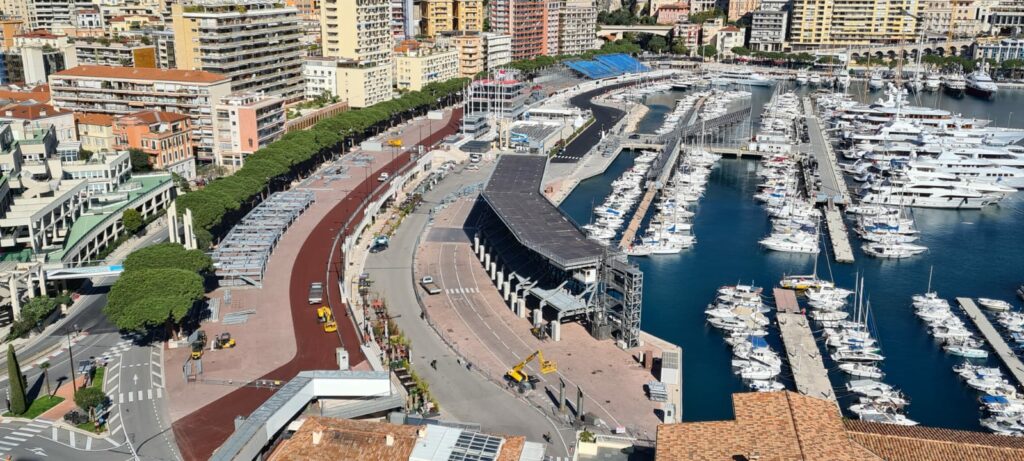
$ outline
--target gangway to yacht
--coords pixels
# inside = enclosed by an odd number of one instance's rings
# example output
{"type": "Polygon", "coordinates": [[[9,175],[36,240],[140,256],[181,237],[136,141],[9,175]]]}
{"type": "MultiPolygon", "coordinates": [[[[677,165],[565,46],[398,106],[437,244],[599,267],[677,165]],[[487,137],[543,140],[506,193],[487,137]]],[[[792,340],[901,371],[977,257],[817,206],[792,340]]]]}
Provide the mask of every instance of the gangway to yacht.
{"type": "Polygon", "coordinates": [[[800,310],[796,297],[796,291],[776,287],[773,291],[777,312],[777,318],[786,353],[798,392],[804,395],[837,402],[835,395],[820,353],[819,349],[809,325],[809,320],[800,310]]]}

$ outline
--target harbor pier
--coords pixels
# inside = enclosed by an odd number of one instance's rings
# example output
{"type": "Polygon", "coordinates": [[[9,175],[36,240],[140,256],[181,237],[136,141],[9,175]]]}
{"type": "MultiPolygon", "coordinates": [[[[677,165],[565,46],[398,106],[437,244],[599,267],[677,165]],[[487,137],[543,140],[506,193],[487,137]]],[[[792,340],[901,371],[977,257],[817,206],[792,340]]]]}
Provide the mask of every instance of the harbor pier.
{"type": "Polygon", "coordinates": [[[826,226],[833,249],[833,253],[835,261],[841,263],[854,263],[854,256],[846,226],[839,209],[833,205],[824,208],[826,226]]]}
{"type": "Polygon", "coordinates": [[[972,298],[962,297],[957,297],[956,301],[971,319],[990,345],[993,350],[1013,376],[1018,386],[1024,387],[1024,364],[1017,356],[988,318],[975,303],[972,298]]]}
{"type": "Polygon", "coordinates": [[[839,168],[837,158],[830,142],[826,139],[817,116],[815,115],[810,99],[806,97],[802,99],[805,120],[809,142],[799,147],[807,155],[801,162],[807,196],[823,206],[825,221],[832,247],[835,261],[841,263],[854,263],[854,257],[845,222],[837,206],[852,203],[842,172],[839,168]]]}
{"type": "Polygon", "coordinates": [[[786,289],[774,288],[773,293],[776,305],[778,322],[786,353],[798,392],[804,395],[837,402],[835,394],[825,368],[818,345],[809,326],[809,320],[800,310],[796,297],[795,291],[786,289]]]}

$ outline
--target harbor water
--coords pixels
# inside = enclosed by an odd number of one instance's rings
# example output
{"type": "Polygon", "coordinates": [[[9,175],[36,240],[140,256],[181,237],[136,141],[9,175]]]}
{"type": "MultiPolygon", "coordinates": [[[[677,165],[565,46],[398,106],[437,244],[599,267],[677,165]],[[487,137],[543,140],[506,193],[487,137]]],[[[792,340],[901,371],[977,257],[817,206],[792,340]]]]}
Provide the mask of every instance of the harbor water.
{"type": "MultiPolygon", "coordinates": [[[[878,260],[861,253],[859,239],[850,232],[857,263],[841,265],[829,262],[831,247],[818,256],[818,274],[850,289],[858,273],[865,278],[865,300],[871,300],[871,324],[886,359],[879,364],[886,375],[884,381],[902,390],[911,402],[905,414],[923,425],[980,431],[978,397],[951,369],[963,360],[945,354],[909,305],[912,295],[926,292],[930,268],[934,268],[932,288],[959,310],[953,297],[993,297],[1019,303],[1014,290],[1024,279],[1024,244],[1020,241],[1024,223],[1024,193],[1018,192],[996,206],[979,211],[913,209],[913,215],[921,232],[921,244],[930,248],[925,254],[905,260],[878,260]]],[[[757,242],[769,234],[770,226],[767,214],[752,198],[758,182],[756,160],[722,159],[713,171],[693,222],[697,245],[677,255],[634,258],[645,273],[642,329],[683,347],[683,407],[680,415],[684,421],[722,420],[732,418],[731,394],[747,389],[731,369],[732,352],[720,333],[706,324],[704,310],[714,297],[716,289],[722,285],[751,282],[770,290],[785,274],[811,273],[815,256],[767,252],[757,242]]],[[[1020,127],[1024,124],[1024,108],[1016,117],[1012,112],[1024,104],[1024,91],[1004,90],[992,102],[973,98],[954,99],[939,92],[924,94],[911,102],[993,120],[993,125],[1020,127]]],[[[631,155],[619,156],[605,174],[583,182],[560,206],[577,223],[590,222],[592,208],[610,192],[610,183],[633,164],[631,155]]],[[[640,132],[652,132],[682,93],[672,92],[647,99],[651,110],[640,126],[640,132]]],[[[844,377],[826,357],[830,378],[844,408],[850,403],[844,377]]],[[[771,98],[771,89],[753,88],[754,129],[761,106],[771,98]]],[[[773,349],[782,353],[778,330],[773,326],[768,335],[773,349]]],[[[854,88],[857,98],[868,102],[882,95],[854,88]]],[[[781,381],[794,388],[785,375],[781,381]]],[[[993,355],[988,364],[999,364],[993,355]]]]}

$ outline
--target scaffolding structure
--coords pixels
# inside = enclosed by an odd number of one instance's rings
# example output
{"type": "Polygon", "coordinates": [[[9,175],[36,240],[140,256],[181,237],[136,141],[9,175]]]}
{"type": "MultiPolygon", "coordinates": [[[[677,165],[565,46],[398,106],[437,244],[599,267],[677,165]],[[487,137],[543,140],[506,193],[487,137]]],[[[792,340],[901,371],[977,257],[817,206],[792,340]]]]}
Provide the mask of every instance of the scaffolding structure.
{"type": "Polygon", "coordinates": [[[313,191],[293,190],[275,193],[252,210],[235,226],[231,230],[213,252],[214,265],[219,285],[223,287],[249,285],[261,286],[267,262],[274,248],[287,229],[315,200],[313,191]]]}
{"type": "Polygon", "coordinates": [[[597,296],[593,297],[595,307],[591,321],[591,333],[596,337],[601,338],[610,334],[618,338],[625,350],[640,346],[640,323],[642,306],[643,274],[638,265],[629,262],[625,254],[609,250],[605,251],[597,268],[597,286],[595,290],[597,296]]]}

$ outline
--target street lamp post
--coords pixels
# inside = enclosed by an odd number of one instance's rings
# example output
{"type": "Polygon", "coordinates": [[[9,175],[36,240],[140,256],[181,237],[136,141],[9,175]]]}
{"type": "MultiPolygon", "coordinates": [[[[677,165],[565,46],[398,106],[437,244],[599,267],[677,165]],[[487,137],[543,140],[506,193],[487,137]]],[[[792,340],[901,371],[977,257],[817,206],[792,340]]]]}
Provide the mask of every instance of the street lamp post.
{"type": "Polygon", "coordinates": [[[68,343],[69,364],[70,366],[72,380],[72,384],[74,393],[77,393],[77,388],[75,372],[75,363],[73,358],[72,347],[70,332],[66,326],[65,328],[65,332],[68,343]]]}

